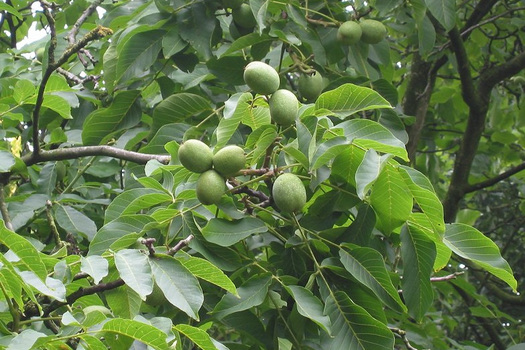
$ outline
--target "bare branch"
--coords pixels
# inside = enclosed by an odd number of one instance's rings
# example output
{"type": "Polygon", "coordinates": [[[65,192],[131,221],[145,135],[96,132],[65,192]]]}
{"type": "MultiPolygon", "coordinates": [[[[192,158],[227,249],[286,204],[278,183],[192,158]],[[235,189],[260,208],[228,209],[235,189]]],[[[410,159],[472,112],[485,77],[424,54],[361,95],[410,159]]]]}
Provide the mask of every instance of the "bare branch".
{"type": "Polygon", "coordinates": [[[480,190],[494,185],[501,181],[506,179],[516,174],[525,169],[525,162],[524,162],[494,177],[478,183],[469,186],[465,188],[465,193],[468,193],[480,190]]]}
{"type": "Polygon", "coordinates": [[[72,46],[75,42],[76,36],[82,24],[86,21],[89,16],[95,12],[97,7],[101,4],[103,0],[95,0],[82,14],[77,20],[68,34],[67,39],[68,37],[68,41],[72,46]]]}
{"type": "Polygon", "coordinates": [[[168,250],[167,254],[171,256],[175,255],[176,253],[184,247],[188,245],[194,238],[194,236],[190,234],[188,237],[180,241],[173,247],[168,250]]]}
{"type": "Polygon", "coordinates": [[[439,282],[448,281],[454,279],[463,274],[465,273],[463,272],[456,272],[445,276],[433,277],[430,278],[430,281],[433,282],[439,282]]]}
{"type": "Polygon", "coordinates": [[[107,156],[140,164],[144,164],[151,160],[156,160],[164,164],[168,164],[171,158],[171,157],[167,155],[149,154],[141,153],[125,150],[110,146],[104,145],[99,146],[83,146],[67,148],[61,148],[47,151],[43,150],[37,154],[34,152],[26,155],[22,157],[22,161],[28,166],[41,162],[71,159],[75,159],[87,156],[107,156]]]}

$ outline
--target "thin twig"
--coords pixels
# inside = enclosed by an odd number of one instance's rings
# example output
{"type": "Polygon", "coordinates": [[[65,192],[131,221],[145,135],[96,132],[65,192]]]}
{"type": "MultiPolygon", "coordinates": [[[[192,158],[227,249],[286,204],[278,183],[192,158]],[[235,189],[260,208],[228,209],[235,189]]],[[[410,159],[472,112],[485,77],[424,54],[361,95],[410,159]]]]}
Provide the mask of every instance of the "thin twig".
{"type": "Polygon", "coordinates": [[[188,245],[194,238],[194,236],[190,234],[188,237],[180,241],[173,247],[168,250],[167,255],[173,256],[174,255],[180,250],[184,247],[188,245]]]}
{"type": "Polygon", "coordinates": [[[433,282],[437,282],[448,281],[454,279],[463,274],[465,273],[463,272],[456,272],[445,276],[433,277],[430,278],[430,281],[433,282]]]}
{"type": "Polygon", "coordinates": [[[406,331],[403,330],[395,327],[389,327],[390,331],[391,331],[396,335],[402,339],[405,344],[406,348],[410,350],[418,350],[418,349],[411,345],[410,341],[408,340],[406,331]]]}

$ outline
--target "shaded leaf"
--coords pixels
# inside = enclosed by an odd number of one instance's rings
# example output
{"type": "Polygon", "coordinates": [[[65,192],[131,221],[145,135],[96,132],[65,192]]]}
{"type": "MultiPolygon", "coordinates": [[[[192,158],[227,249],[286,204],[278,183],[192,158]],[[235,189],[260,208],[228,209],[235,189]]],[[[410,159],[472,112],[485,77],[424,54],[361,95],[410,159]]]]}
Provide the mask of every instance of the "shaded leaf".
{"type": "Polygon", "coordinates": [[[267,231],[267,228],[264,222],[259,219],[252,217],[245,217],[239,220],[234,220],[230,221],[225,219],[217,218],[212,218],[202,230],[202,234],[208,241],[224,247],[230,246],[251,235],[257,233],[262,233],[267,231]]]}
{"type": "Polygon", "coordinates": [[[168,350],[169,347],[166,341],[167,335],[155,327],[154,326],[133,320],[119,318],[110,320],[103,325],[100,331],[114,333],[132,338],[141,342],[155,349],[162,350],[168,350]]]}
{"type": "Polygon", "coordinates": [[[81,212],[69,206],[58,205],[56,208],[55,215],[56,220],[60,227],[69,232],[82,235],[86,237],[90,242],[97,232],[97,228],[95,222],[81,212]]]}
{"type": "Polygon", "coordinates": [[[163,191],[145,188],[135,188],[123,192],[114,199],[107,208],[105,212],[105,224],[124,215],[134,214],[143,209],[146,209],[165,202],[170,202],[174,199],[168,194],[163,191]]]}
{"type": "Polygon", "coordinates": [[[181,324],[173,326],[173,328],[184,335],[200,348],[204,350],[215,350],[217,349],[209,335],[202,329],[185,324],[181,324]]]}
{"type": "Polygon", "coordinates": [[[294,285],[284,287],[292,296],[296,302],[298,311],[301,315],[310,319],[320,326],[322,328],[329,334],[331,333],[331,325],[330,318],[323,313],[323,305],[321,301],[309,290],[303,287],[294,285]]]}
{"type": "Polygon", "coordinates": [[[171,95],[158,104],[153,111],[153,124],[151,128],[151,132],[152,134],[156,132],[163,126],[167,124],[182,122],[191,117],[207,110],[211,110],[210,105],[208,100],[198,95],[191,93],[184,92],[171,95]]]}

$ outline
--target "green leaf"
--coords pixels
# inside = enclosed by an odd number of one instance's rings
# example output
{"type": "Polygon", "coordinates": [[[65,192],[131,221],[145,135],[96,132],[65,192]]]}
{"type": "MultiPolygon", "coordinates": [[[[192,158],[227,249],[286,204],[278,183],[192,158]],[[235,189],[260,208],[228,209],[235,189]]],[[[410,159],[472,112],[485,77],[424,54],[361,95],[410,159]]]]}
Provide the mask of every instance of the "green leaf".
{"type": "Polygon", "coordinates": [[[82,131],[82,140],[85,145],[97,145],[101,143],[115,132],[125,130],[134,127],[140,122],[142,114],[139,102],[140,98],[140,90],[124,90],[116,93],[114,99],[109,107],[97,109],[89,115],[84,123],[82,131]]]}
{"type": "Polygon", "coordinates": [[[136,214],[138,215],[128,215],[120,217],[104,225],[96,234],[90,244],[88,255],[100,255],[121,237],[134,232],[140,233],[148,223],[154,222],[154,219],[146,215],[136,214]]]}
{"type": "Polygon", "coordinates": [[[121,84],[132,78],[136,79],[145,75],[156,60],[162,47],[162,43],[165,32],[164,30],[154,29],[154,30],[139,32],[126,39],[125,44],[119,48],[119,52],[117,64],[115,81],[121,84]]]}
{"type": "Polygon", "coordinates": [[[403,270],[402,287],[404,299],[409,311],[409,315],[414,318],[417,322],[421,321],[433,302],[433,294],[430,279],[436,254],[436,249],[434,244],[425,234],[405,225],[402,229],[400,234],[401,244],[401,256],[403,260],[403,270]]]}
{"type": "Polygon", "coordinates": [[[83,333],[79,333],[80,343],[86,350],[106,350],[107,346],[100,340],[96,337],[88,334],[83,333]]]}
{"type": "Polygon", "coordinates": [[[322,337],[322,349],[329,350],[339,350],[343,349],[352,350],[392,350],[394,347],[394,337],[387,326],[372,317],[361,307],[352,302],[346,293],[337,290],[333,295],[328,297],[326,301],[325,312],[330,318],[332,322],[332,331],[333,337],[323,334],[322,337]]]}
{"type": "Polygon", "coordinates": [[[379,175],[381,171],[385,164],[385,157],[380,156],[375,150],[371,149],[366,151],[364,157],[362,161],[359,165],[355,174],[356,192],[359,198],[363,200],[368,194],[370,188],[379,175]]]}
{"type": "Polygon", "coordinates": [[[55,279],[51,277],[46,277],[45,282],[38,276],[32,271],[18,271],[18,273],[22,278],[26,284],[30,285],[42,294],[50,297],[59,301],[65,301],[66,295],[66,289],[62,281],[55,279]]]}
{"type": "Polygon", "coordinates": [[[332,114],[342,119],[358,112],[374,109],[385,108],[393,108],[388,101],[375,91],[369,88],[359,86],[352,84],[345,84],[333,90],[324,93],[319,96],[315,104],[316,115],[326,115],[325,110],[331,111],[327,114],[332,114]]]}
{"type": "Polygon", "coordinates": [[[91,241],[95,235],[97,231],[97,227],[93,220],[92,220],[84,214],[70,206],[59,205],[56,206],[55,217],[58,224],[62,228],[67,231],[75,234],[79,234],[87,237],[88,241],[91,241]]]}
{"type": "Polygon", "coordinates": [[[347,252],[341,249],[339,253],[341,261],[346,270],[352,274],[359,282],[371,289],[374,293],[384,304],[397,311],[402,312],[406,312],[406,307],[401,300],[398,293],[397,288],[393,285],[385,265],[382,255],[374,249],[366,247],[360,247],[347,252]]]}
{"type": "Polygon", "coordinates": [[[243,85],[245,84],[243,76],[244,72],[244,67],[248,62],[243,57],[235,56],[227,56],[217,59],[213,58],[207,61],[206,65],[211,73],[217,77],[221,82],[223,82],[234,85],[243,85]]]}
{"type": "Polygon", "coordinates": [[[226,51],[222,54],[223,56],[243,49],[251,47],[256,44],[265,42],[274,40],[268,35],[266,34],[250,33],[239,38],[234,41],[226,51]]]}
{"type": "Polygon", "coordinates": [[[445,29],[448,33],[455,25],[456,21],[456,0],[443,0],[441,1],[425,0],[425,4],[430,12],[445,29]]]}
{"type": "Polygon", "coordinates": [[[8,4],[4,3],[5,2],[0,2],[0,9],[1,11],[5,11],[15,16],[20,20],[22,20],[22,16],[19,11],[18,11],[13,7],[8,4]]]}
{"type": "Polygon", "coordinates": [[[202,279],[215,285],[237,296],[237,290],[234,284],[220,269],[210,262],[204,259],[185,254],[182,256],[177,256],[176,259],[183,264],[184,267],[188,269],[188,271],[196,277],[202,279]]]}
{"type": "Polygon", "coordinates": [[[92,277],[95,284],[98,284],[102,279],[108,275],[108,269],[109,265],[107,260],[100,256],[92,255],[94,256],[82,257],[80,258],[81,262],[81,271],[87,274],[92,277]]]}
{"type": "Polygon", "coordinates": [[[168,301],[173,305],[183,311],[189,316],[196,320],[200,319],[199,318],[198,312],[202,305],[204,300],[203,293],[198,281],[188,269],[179,261],[172,257],[164,255],[156,254],[157,255],[149,260],[154,276],[155,282],[159,287],[168,301]]]}
{"type": "Polygon", "coordinates": [[[124,215],[134,214],[144,209],[147,209],[162,203],[173,201],[173,198],[168,194],[163,191],[145,188],[135,188],[123,192],[114,199],[107,208],[105,212],[105,224],[124,215]]]}
{"type": "Polygon", "coordinates": [[[32,349],[35,344],[39,338],[47,338],[46,334],[36,331],[32,329],[25,329],[15,336],[13,338],[9,343],[7,350],[25,350],[32,349]]]}
{"type": "Polygon", "coordinates": [[[229,293],[223,296],[223,297],[216,305],[212,313],[216,318],[220,319],[230,314],[246,310],[259,305],[262,304],[266,297],[272,280],[271,274],[266,273],[259,275],[254,275],[240,286],[237,291],[240,298],[229,293]]]}
{"type": "Polygon", "coordinates": [[[215,350],[217,349],[209,335],[202,329],[185,324],[180,324],[172,327],[177,331],[185,336],[201,349],[206,350],[215,350]]]}
{"type": "Polygon", "coordinates": [[[189,7],[184,9],[177,13],[177,22],[183,24],[179,28],[179,33],[182,38],[190,44],[192,48],[196,50],[203,58],[206,61],[210,59],[212,55],[211,46],[213,33],[218,23],[217,19],[213,16],[209,16],[206,12],[210,10],[202,3],[198,2],[189,7]]]}
{"type": "Polygon", "coordinates": [[[412,168],[404,166],[399,166],[399,173],[404,180],[417,205],[418,205],[422,212],[428,219],[437,235],[443,234],[445,227],[443,212],[443,207],[441,202],[435,193],[429,180],[420,172],[412,168]]]}
{"type": "Polygon", "coordinates": [[[436,256],[433,267],[434,271],[438,271],[444,268],[448,263],[450,259],[452,252],[450,248],[443,242],[443,237],[435,232],[431,223],[426,215],[422,213],[412,213],[407,221],[407,223],[411,230],[417,230],[423,233],[430,239],[433,241],[436,248],[436,256]]]}
{"type": "Polygon", "coordinates": [[[251,108],[252,95],[247,92],[241,93],[234,94],[226,101],[222,119],[220,120],[216,130],[217,144],[218,148],[222,147],[227,144],[230,139],[237,129],[245,114],[247,114],[251,108]]]}
{"type": "Polygon", "coordinates": [[[405,183],[396,168],[390,165],[386,165],[372,187],[370,195],[370,203],[377,215],[380,229],[386,234],[390,234],[395,229],[403,224],[409,217],[411,213],[413,205],[413,199],[405,183]]]}
{"type": "Polygon", "coordinates": [[[151,273],[151,268],[148,262],[148,258],[146,255],[135,249],[126,249],[118,251],[115,255],[115,265],[123,281],[140,296],[142,300],[145,300],[147,295],[151,294],[153,290],[153,281],[151,273]]]}
{"type": "Polygon", "coordinates": [[[501,255],[499,248],[495,243],[473,227],[463,224],[447,224],[444,236],[444,243],[455,253],[463,258],[470,260],[483,268],[509,285],[515,292],[517,287],[517,282],[513,275],[512,270],[507,262],[501,255]]]}
{"type": "Polygon", "coordinates": [[[158,350],[169,350],[170,348],[166,341],[167,336],[165,333],[153,326],[148,324],[133,320],[119,318],[110,320],[104,324],[100,330],[100,332],[108,332],[132,338],[158,350]]]}
{"type": "Polygon", "coordinates": [[[323,166],[328,164],[328,162],[334,158],[348,147],[349,141],[344,137],[335,137],[318,145],[318,146],[312,158],[311,162],[312,166],[310,170],[311,171],[317,170],[323,166]]]}
{"type": "Polygon", "coordinates": [[[32,244],[20,235],[16,234],[5,227],[4,221],[0,219],[0,242],[13,252],[20,260],[20,264],[24,266],[28,271],[32,271],[41,281],[45,281],[47,274],[47,270],[45,265],[41,258],[40,254],[32,244]]]}
{"type": "Polygon", "coordinates": [[[163,125],[182,122],[193,116],[208,110],[211,110],[210,105],[208,100],[198,95],[191,93],[183,92],[171,95],[158,104],[153,111],[153,123],[151,129],[151,134],[156,133],[163,125]]]}
{"type": "Polygon", "coordinates": [[[9,172],[12,166],[15,165],[15,158],[11,152],[0,150],[0,173],[2,173],[9,172]]]}
{"type": "Polygon", "coordinates": [[[253,234],[266,232],[267,230],[265,223],[259,219],[252,217],[245,217],[239,220],[234,220],[230,221],[225,219],[217,218],[212,218],[202,230],[202,234],[207,241],[211,242],[224,247],[228,247],[253,234]]]}
{"type": "Polygon", "coordinates": [[[284,287],[289,292],[296,302],[298,312],[303,316],[312,320],[322,328],[329,334],[331,334],[331,323],[330,318],[323,313],[323,305],[321,301],[309,290],[303,287],[294,285],[284,287]]]}
{"type": "Polygon", "coordinates": [[[165,58],[168,58],[181,51],[187,46],[186,42],[182,40],[179,34],[179,29],[176,27],[171,27],[167,33],[162,37],[162,47],[163,53],[165,58]]]}
{"type": "Polygon", "coordinates": [[[366,119],[355,119],[343,122],[337,125],[336,128],[342,128],[345,136],[352,141],[353,144],[363,147],[367,149],[373,148],[376,152],[389,153],[402,159],[408,161],[408,155],[404,143],[393,135],[390,131],[380,124],[374,121],[366,119]]]}

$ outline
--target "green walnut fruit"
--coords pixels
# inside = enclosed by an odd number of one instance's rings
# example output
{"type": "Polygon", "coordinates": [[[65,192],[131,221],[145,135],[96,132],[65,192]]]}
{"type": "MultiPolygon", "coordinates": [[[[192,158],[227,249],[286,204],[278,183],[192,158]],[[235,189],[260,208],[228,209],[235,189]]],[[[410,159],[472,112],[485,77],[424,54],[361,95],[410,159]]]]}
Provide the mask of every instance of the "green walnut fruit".
{"type": "Polygon", "coordinates": [[[244,151],[241,147],[234,145],[229,145],[219,150],[213,157],[213,164],[214,170],[220,174],[225,177],[230,177],[236,174],[239,170],[243,169],[246,163],[246,157],[244,151]]]}
{"type": "Polygon", "coordinates": [[[352,45],[358,42],[362,35],[362,31],[361,27],[358,22],[351,21],[347,21],[342,24],[339,28],[337,32],[337,38],[339,42],[345,45],[352,45]]]}
{"type": "Polygon", "coordinates": [[[210,148],[206,144],[201,141],[195,139],[191,139],[184,142],[179,148],[178,152],[178,156],[179,160],[184,167],[189,170],[196,173],[202,173],[212,168],[212,164],[213,154],[210,148]]]}
{"type": "Polygon", "coordinates": [[[240,7],[243,4],[244,0],[222,0],[223,7],[226,8],[232,8],[232,9],[240,7]]]}
{"type": "Polygon", "coordinates": [[[288,126],[294,123],[297,117],[298,113],[298,100],[294,94],[290,91],[285,89],[281,89],[273,93],[269,101],[270,116],[274,122],[280,125],[284,126],[288,126]]]}
{"type": "Polygon", "coordinates": [[[322,75],[318,72],[314,72],[313,74],[303,74],[299,77],[298,82],[298,91],[302,97],[309,101],[315,100],[321,93],[323,89],[324,84],[322,75]]]}
{"type": "Polygon", "coordinates": [[[376,20],[369,19],[365,19],[359,23],[362,30],[361,41],[368,44],[376,44],[383,40],[386,37],[387,33],[386,27],[380,22],[376,20]]]}
{"type": "Polygon", "coordinates": [[[250,5],[246,3],[242,3],[239,7],[232,8],[232,14],[234,22],[241,27],[246,28],[253,28],[256,24],[256,20],[252,12],[250,5]]]}
{"type": "Polygon", "coordinates": [[[269,95],[275,92],[279,87],[280,82],[279,75],[275,69],[269,65],[263,62],[259,61],[250,62],[245,68],[243,76],[245,82],[254,92],[265,95],[269,95]]]}
{"type": "Polygon", "coordinates": [[[208,170],[200,175],[197,181],[196,187],[196,191],[197,197],[200,202],[205,205],[217,204],[220,200],[226,189],[225,179],[218,172],[214,170],[208,170]]]}
{"type": "Polygon", "coordinates": [[[273,184],[272,195],[274,201],[278,208],[283,212],[292,213],[301,211],[306,202],[306,191],[304,186],[300,179],[296,175],[289,173],[284,173],[277,178],[273,184]]]}
{"type": "Polygon", "coordinates": [[[44,57],[45,52],[45,48],[43,47],[39,47],[35,52],[36,59],[40,62],[42,62],[44,57]]]}

